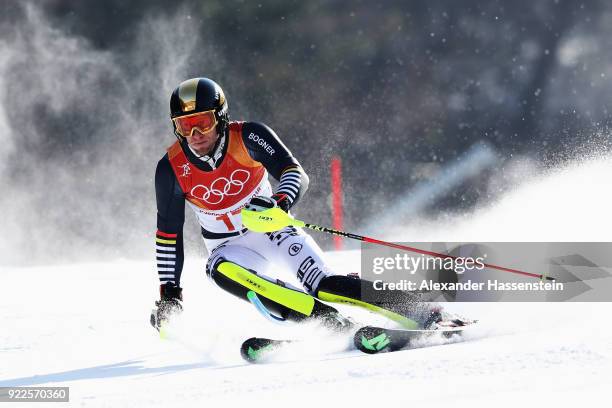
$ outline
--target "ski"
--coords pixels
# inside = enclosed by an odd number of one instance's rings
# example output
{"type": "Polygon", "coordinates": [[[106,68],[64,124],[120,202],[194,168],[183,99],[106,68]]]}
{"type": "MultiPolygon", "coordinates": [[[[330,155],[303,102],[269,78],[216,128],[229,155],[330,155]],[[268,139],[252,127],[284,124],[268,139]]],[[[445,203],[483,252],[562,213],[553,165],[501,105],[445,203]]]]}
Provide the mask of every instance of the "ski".
{"type": "Polygon", "coordinates": [[[429,330],[425,329],[418,330],[398,329],[390,329],[373,326],[366,326],[358,329],[354,336],[354,344],[357,349],[368,354],[375,354],[383,352],[391,352],[400,350],[411,346],[412,343],[418,340],[437,335],[449,338],[455,335],[459,335],[464,331],[466,326],[455,327],[434,329],[429,330]]]}
{"type": "Polygon", "coordinates": [[[252,337],[244,341],[241,346],[240,352],[243,359],[251,363],[256,363],[263,362],[275,352],[284,346],[295,342],[297,340],[276,340],[265,338],[252,337]]]}
{"type": "MultiPolygon", "coordinates": [[[[384,352],[391,352],[410,347],[412,342],[436,335],[448,338],[463,332],[465,327],[476,322],[465,319],[454,318],[437,322],[435,329],[389,329],[373,326],[365,326],[358,329],[353,336],[354,347],[367,354],[374,354],[384,352]]],[[[240,350],[242,358],[248,362],[253,363],[263,362],[275,352],[287,344],[294,343],[301,340],[277,340],[265,338],[252,337],[244,341],[240,350]]],[[[255,292],[249,291],[247,295],[248,299],[263,316],[276,323],[287,324],[286,321],[271,314],[259,299],[255,292]]],[[[353,322],[346,328],[353,326],[353,322]]]]}
{"type": "MultiPolygon", "coordinates": [[[[428,330],[424,329],[417,330],[399,329],[390,329],[373,326],[366,326],[362,327],[355,332],[353,339],[354,347],[364,353],[371,354],[375,354],[385,352],[392,352],[408,348],[416,341],[423,340],[429,337],[438,336],[449,338],[455,335],[461,335],[468,325],[456,327],[448,327],[428,330]]],[[[266,338],[253,337],[243,341],[240,351],[242,358],[250,363],[260,363],[264,362],[285,346],[290,344],[294,344],[304,340],[277,340],[266,338]]]]}
{"type": "MultiPolygon", "coordinates": [[[[277,340],[266,338],[253,337],[246,340],[242,343],[240,351],[242,358],[248,362],[253,363],[263,362],[272,354],[284,346],[292,343],[296,343],[303,340],[277,340]]],[[[260,314],[264,316],[267,320],[271,321],[277,324],[288,325],[295,324],[295,322],[290,322],[282,318],[273,315],[265,306],[254,291],[248,291],[247,298],[260,314]]],[[[342,316],[338,313],[337,315],[329,316],[327,321],[328,325],[333,325],[337,332],[344,330],[349,330],[354,325],[350,320],[342,316]],[[337,330],[339,326],[341,330],[337,330]]]]}

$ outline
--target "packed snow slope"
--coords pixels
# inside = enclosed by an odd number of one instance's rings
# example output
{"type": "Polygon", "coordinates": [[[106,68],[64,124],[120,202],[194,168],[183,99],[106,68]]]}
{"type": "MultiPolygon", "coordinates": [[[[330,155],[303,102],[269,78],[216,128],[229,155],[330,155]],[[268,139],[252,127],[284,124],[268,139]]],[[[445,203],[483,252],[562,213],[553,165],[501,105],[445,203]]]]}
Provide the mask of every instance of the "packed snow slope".
{"type": "MultiPolygon", "coordinates": [[[[612,312],[611,303],[564,303],[446,304],[448,310],[481,320],[478,326],[466,334],[463,341],[445,342],[435,339],[422,348],[372,356],[344,350],[348,339],[331,336],[313,327],[283,327],[267,322],[249,305],[221,291],[205,278],[203,259],[187,258],[183,275],[185,313],[172,326],[172,338],[162,341],[147,321],[158,290],[153,260],[140,262],[116,260],[104,263],[43,267],[0,267],[2,286],[0,297],[0,386],[70,386],[70,402],[53,406],[118,407],[177,407],[214,406],[218,403],[268,407],[305,406],[405,406],[446,407],[451,406],[490,407],[544,404],[548,406],[584,406],[607,399],[612,361],[612,330],[608,320],[612,312]],[[239,358],[240,342],[252,336],[307,338],[305,343],[281,353],[275,361],[251,366],[239,358]]],[[[538,240],[550,240],[534,227],[533,211],[547,210],[546,219],[541,221],[552,235],[557,233],[552,218],[557,217],[573,228],[562,237],[577,240],[602,240],[610,199],[608,178],[612,168],[608,161],[586,163],[524,185],[493,206],[457,220],[465,235],[452,228],[445,229],[452,239],[504,240],[499,227],[507,228],[508,238],[528,241],[536,233],[538,240]],[[582,213],[582,230],[570,214],[582,206],[598,213],[582,213]],[[519,218],[513,223],[496,223],[497,236],[492,236],[490,223],[515,215],[519,218]],[[574,188],[584,195],[579,199],[566,194],[574,188]],[[546,205],[541,201],[551,196],[556,197],[546,205]],[[587,224],[597,217],[600,224],[587,224]],[[568,200],[556,201],[564,193],[568,200]]],[[[355,251],[330,254],[330,261],[342,273],[359,270],[359,254],[355,251]]],[[[425,236],[443,236],[443,223],[430,222],[425,236]]],[[[365,313],[342,308],[345,313],[365,321],[381,321],[365,313]]],[[[412,240],[415,227],[405,229],[412,240]]]]}

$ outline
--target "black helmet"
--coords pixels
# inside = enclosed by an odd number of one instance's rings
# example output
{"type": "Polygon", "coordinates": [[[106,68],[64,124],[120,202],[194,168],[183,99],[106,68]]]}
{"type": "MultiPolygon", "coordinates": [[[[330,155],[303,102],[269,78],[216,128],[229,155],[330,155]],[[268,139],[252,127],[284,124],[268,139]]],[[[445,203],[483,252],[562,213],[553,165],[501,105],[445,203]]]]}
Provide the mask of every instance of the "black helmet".
{"type": "MultiPolygon", "coordinates": [[[[217,119],[217,131],[220,136],[225,134],[229,122],[228,105],[222,88],[215,82],[207,78],[199,77],[201,78],[194,78],[184,81],[173,91],[170,101],[170,109],[171,119],[194,114],[199,112],[214,111],[215,118],[217,119]]],[[[178,139],[182,142],[184,138],[178,133],[175,122],[173,119],[174,132],[178,139]]]]}

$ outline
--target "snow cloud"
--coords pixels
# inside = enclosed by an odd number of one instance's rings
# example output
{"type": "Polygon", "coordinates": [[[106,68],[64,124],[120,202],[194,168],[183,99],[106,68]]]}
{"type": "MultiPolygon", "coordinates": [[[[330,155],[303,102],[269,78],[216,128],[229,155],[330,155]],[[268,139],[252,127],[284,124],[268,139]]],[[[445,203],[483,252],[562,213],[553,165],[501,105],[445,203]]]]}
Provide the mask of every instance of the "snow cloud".
{"type": "Polygon", "coordinates": [[[174,16],[147,16],[142,19],[136,36],[122,49],[111,52],[94,48],[87,40],[69,34],[61,27],[54,26],[41,10],[32,3],[24,3],[15,19],[0,24],[3,34],[0,44],[0,180],[2,187],[0,210],[4,238],[2,246],[2,263],[51,262],[113,256],[131,257],[148,254],[155,228],[155,204],[153,180],[156,163],[173,140],[168,113],[168,97],[175,85],[189,76],[201,75],[222,65],[218,58],[213,59],[215,66],[201,62],[200,54],[215,55],[213,47],[201,43],[197,35],[188,34],[189,9],[179,9],[174,16]]]}

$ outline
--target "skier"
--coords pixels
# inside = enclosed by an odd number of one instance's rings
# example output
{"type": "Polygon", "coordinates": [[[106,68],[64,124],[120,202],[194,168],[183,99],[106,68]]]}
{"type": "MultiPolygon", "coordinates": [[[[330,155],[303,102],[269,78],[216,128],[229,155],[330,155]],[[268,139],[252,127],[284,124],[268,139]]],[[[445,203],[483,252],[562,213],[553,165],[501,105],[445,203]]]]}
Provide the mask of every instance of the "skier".
{"type": "Polygon", "coordinates": [[[160,286],[160,297],[151,315],[151,324],[158,329],[173,314],[182,311],[182,291],[180,281],[183,264],[183,231],[185,202],[195,212],[209,256],[206,267],[206,275],[221,288],[245,300],[249,291],[254,291],[265,307],[279,318],[297,322],[316,319],[329,328],[343,330],[350,328],[352,323],[323,301],[357,305],[400,322],[404,327],[424,328],[441,319],[438,308],[417,302],[412,295],[404,293],[375,302],[366,302],[361,296],[362,279],[334,274],[325,261],[322,251],[311,237],[301,229],[290,227],[272,233],[258,233],[247,230],[241,223],[241,208],[257,211],[278,207],[287,212],[299,202],[308,188],[309,178],[301,165],[271,128],[261,123],[230,121],[227,100],[220,86],[208,78],[193,78],[183,82],[173,91],[170,101],[171,118],[177,140],[158,163],[155,176],[157,207],[156,255],[160,286]],[[282,268],[296,275],[305,292],[279,280],[271,279],[265,275],[270,268],[282,268]],[[267,176],[273,176],[279,183],[273,190],[267,176]]]}

